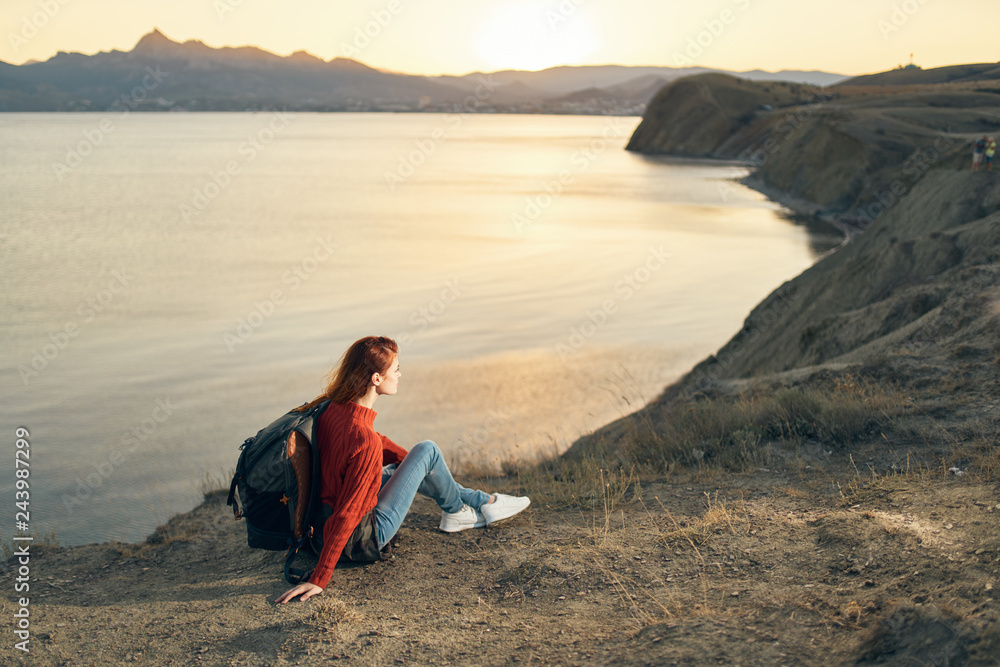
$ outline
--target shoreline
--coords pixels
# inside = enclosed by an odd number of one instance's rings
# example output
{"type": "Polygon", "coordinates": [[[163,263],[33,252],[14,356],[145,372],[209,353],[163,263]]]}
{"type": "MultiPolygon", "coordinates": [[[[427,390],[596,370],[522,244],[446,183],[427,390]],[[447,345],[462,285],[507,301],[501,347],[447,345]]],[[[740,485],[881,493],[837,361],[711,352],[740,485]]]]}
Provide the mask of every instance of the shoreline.
{"type": "Polygon", "coordinates": [[[740,180],[740,183],[764,195],[770,200],[781,205],[797,214],[804,215],[832,227],[844,235],[844,243],[849,242],[864,231],[856,226],[851,224],[844,217],[824,212],[823,207],[815,203],[775,187],[767,185],[752,171],[749,175],[740,180]]]}
{"type": "Polygon", "coordinates": [[[674,165],[712,166],[738,167],[747,169],[749,173],[736,181],[742,185],[762,194],[769,200],[786,208],[796,214],[806,216],[816,221],[832,227],[845,236],[845,241],[849,241],[864,231],[851,223],[843,216],[827,213],[823,207],[813,202],[776,187],[768,185],[755,174],[759,165],[753,161],[722,157],[702,156],[698,157],[680,154],[662,153],[646,153],[630,149],[628,152],[653,161],[674,165]]]}

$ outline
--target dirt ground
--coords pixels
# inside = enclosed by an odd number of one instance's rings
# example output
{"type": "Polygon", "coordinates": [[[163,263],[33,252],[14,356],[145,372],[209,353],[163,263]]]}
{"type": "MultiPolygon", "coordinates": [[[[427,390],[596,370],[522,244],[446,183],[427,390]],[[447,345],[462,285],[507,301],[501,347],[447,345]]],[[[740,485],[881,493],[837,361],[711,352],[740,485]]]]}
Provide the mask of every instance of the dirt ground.
{"type": "MultiPolygon", "coordinates": [[[[393,664],[699,665],[844,664],[995,665],[1000,655],[1000,607],[995,600],[1000,582],[1000,497],[995,486],[952,474],[916,473],[844,488],[824,474],[758,472],[724,480],[650,480],[642,483],[640,500],[610,508],[553,510],[539,505],[499,526],[447,535],[436,530],[439,514],[431,502],[418,498],[391,561],[339,569],[322,597],[277,607],[271,601],[287,588],[281,573],[281,554],[247,549],[244,522],[234,522],[221,494],[214,495],[190,514],[177,516],[145,545],[88,545],[36,553],[32,562],[30,655],[15,650],[9,640],[0,650],[2,664],[61,665],[264,665],[393,664]]],[[[13,613],[16,603],[12,595],[2,601],[4,615],[13,613]]]]}

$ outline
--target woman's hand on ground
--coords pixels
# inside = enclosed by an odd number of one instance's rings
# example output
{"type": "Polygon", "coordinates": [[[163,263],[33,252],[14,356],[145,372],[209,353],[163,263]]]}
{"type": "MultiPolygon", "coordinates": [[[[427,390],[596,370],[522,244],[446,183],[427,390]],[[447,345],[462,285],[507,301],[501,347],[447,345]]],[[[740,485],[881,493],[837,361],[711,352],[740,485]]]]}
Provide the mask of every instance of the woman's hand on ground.
{"type": "Polygon", "coordinates": [[[300,595],[302,601],[306,601],[311,597],[322,593],[324,589],[314,584],[306,582],[298,585],[287,591],[274,601],[277,604],[284,604],[300,595]]]}

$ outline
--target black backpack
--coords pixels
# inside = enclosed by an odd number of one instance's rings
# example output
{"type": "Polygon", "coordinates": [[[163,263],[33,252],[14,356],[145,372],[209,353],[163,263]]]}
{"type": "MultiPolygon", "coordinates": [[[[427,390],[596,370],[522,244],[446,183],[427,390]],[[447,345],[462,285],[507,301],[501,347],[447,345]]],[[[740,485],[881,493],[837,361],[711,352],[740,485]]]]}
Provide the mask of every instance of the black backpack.
{"type": "Polygon", "coordinates": [[[233,507],[235,519],[245,518],[247,523],[247,542],[249,547],[273,550],[287,550],[284,568],[285,577],[293,585],[306,579],[312,572],[292,568],[292,564],[301,549],[308,546],[318,516],[321,512],[321,469],[316,445],[319,417],[330,403],[325,401],[303,412],[290,411],[243,442],[230,490],[227,504],[233,507]]]}

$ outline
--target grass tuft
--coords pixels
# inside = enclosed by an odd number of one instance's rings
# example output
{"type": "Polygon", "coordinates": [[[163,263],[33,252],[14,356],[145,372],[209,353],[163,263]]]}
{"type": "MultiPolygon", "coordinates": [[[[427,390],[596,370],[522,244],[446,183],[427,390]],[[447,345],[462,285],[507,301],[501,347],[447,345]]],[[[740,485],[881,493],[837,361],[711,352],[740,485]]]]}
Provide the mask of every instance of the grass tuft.
{"type": "Polygon", "coordinates": [[[617,505],[631,503],[641,495],[639,476],[634,466],[627,469],[623,467],[613,468],[593,457],[572,460],[561,458],[517,470],[521,488],[536,502],[548,507],[557,508],[577,506],[610,514],[617,505]]]}
{"type": "Polygon", "coordinates": [[[659,538],[664,546],[672,548],[686,544],[697,552],[697,545],[704,545],[712,536],[722,533],[736,534],[748,534],[750,521],[748,510],[742,501],[728,503],[719,499],[717,493],[713,496],[706,494],[706,511],[701,517],[689,521],[679,522],[666,507],[661,505],[662,510],[672,524],[672,529],[659,532],[659,538]]]}

